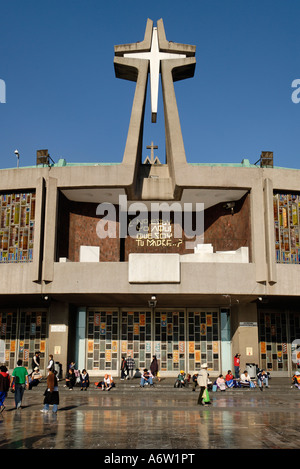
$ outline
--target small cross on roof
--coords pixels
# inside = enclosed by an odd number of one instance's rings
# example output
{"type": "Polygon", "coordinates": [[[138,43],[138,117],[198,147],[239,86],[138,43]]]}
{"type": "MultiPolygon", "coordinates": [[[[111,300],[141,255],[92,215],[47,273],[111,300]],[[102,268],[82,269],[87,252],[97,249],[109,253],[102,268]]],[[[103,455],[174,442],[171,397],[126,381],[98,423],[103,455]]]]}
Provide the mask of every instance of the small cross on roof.
{"type": "Polygon", "coordinates": [[[154,158],[154,149],[158,149],[158,146],[154,145],[152,141],[151,144],[151,145],[146,147],[147,149],[151,149],[151,156],[150,158],[147,156],[143,164],[161,164],[159,158],[157,157],[154,158]]]}

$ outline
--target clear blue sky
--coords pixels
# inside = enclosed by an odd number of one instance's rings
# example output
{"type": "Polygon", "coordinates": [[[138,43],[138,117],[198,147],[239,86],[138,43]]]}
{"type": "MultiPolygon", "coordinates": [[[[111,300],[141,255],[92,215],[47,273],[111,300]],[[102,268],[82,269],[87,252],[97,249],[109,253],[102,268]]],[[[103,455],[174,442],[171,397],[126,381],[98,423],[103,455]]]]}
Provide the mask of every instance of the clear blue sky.
{"type": "MultiPolygon", "coordinates": [[[[188,163],[240,163],[244,157],[255,163],[263,150],[274,151],[274,165],[300,169],[300,105],[292,102],[292,81],[300,77],[300,0],[164,0],[148,2],[140,0],[105,2],[101,0],[0,0],[0,78],[6,82],[6,104],[0,104],[0,168],[16,167],[15,148],[20,151],[20,166],[35,165],[37,149],[47,148],[55,162],[64,157],[69,163],[122,162],[135,87],[135,83],[114,78],[114,45],[143,40],[147,18],[155,22],[163,17],[167,40],[196,45],[196,69],[194,78],[175,83],[175,90],[188,163]]],[[[152,140],[160,147],[156,153],[164,162],[164,125],[161,89],[157,124],[151,124],[149,104],[147,102],[144,136],[144,157],[151,153],[145,148],[152,140]]]]}

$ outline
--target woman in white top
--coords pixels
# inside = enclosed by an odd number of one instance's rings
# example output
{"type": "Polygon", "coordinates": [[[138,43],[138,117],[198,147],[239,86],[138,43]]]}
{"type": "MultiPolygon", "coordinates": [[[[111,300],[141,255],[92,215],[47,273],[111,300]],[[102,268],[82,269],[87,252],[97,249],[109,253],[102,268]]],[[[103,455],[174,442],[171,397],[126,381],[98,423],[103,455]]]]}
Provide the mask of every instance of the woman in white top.
{"type": "Polygon", "coordinates": [[[222,374],[217,378],[216,383],[218,387],[221,391],[225,391],[226,387],[225,379],[224,378],[222,374]]]}
{"type": "Polygon", "coordinates": [[[102,383],[102,389],[104,392],[105,388],[108,392],[113,386],[113,379],[111,375],[106,374],[102,383]]]}
{"type": "Polygon", "coordinates": [[[54,364],[53,355],[49,355],[49,361],[48,363],[47,370],[53,371],[54,373],[54,364]]]}
{"type": "Polygon", "coordinates": [[[250,382],[251,380],[249,376],[247,371],[243,371],[245,372],[241,375],[240,380],[240,384],[245,387],[250,387],[250,382]]]}

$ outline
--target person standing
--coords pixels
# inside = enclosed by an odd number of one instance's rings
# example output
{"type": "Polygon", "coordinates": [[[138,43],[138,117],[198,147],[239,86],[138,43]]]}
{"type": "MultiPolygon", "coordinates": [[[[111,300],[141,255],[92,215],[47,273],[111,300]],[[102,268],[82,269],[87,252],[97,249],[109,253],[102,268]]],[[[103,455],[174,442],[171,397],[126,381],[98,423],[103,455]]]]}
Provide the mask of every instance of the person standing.
{"type": "Polygon", "coordinates": [[[158,378],[158,381],[160,381],[160,377],[158,375],[159,370],[158,363],[156,356],[154,354],[150,367],[151,372],[153,376],[158,378]]]}
{"type": "Polygon", "coordinates": [[[49,360],[47,368],[48,372],[50,369],[50,371],[54,372],[55,368],[54,365],[54,361],[53,356],[51,353],[49,356],[49,360]]]}
{"type": "Polygon", "coordinates": [[[122,357],[121,368],[121,380],[127,379],[126,378],[128,374],[128,368],[127,363],[125,357],[122,357]]]}
{"type": "Polygon", "coordinates": [[[17,367],[13,369],[11,381],[11,386],[15,385],[15,407],[16,409],[20,409],[21,407],[24,391],[26,387],[29,387],[29,382],[27,369],[23,366],[23,362],[20,358],[17,363],[17,367]]]}
{"type": "Polygon", "coordinates": [[[239,379],[240,377],[240,356],[242,356],[238,353],[237,353],[234,358],[234,365],[235,375],[235,379],[239,379]]]}
{"type": "Polygon", "coordinates": [[[46,413],[50,412],[49,411],[49,406],[52,405],[53,409],[52,408],[53,413],[57,413],[59,402],[59,397],[58,384],[56,376],[54,372],[50,370],[48,373],[47,380],[47,389],[45,393],[44,402],[44,406],[42,410],[41,408],[41,412],[46,413]]]}
{"type": "Polygon", "coordinates": [[[204,405],[202,401],[204,393],[207,388],[208,383],[208,379],[207,364],[205,363],[201,365],[201,369],[198,375],[197,382],[199,386],[200,390],[199,396],[198,399],[198,405],[204,405]]]}
{"type": "Polygon", "coordinates": [[[33,372],[37,366],[38,369],[40,369],[40,351],[37,351],[32,358],[32,362],[31,367],[33,372]]]}
{"type": "Polygon", "coordinates": [[[126,360],[127,364],[128,372],[127,379],[133,378],[133,371],[135,366],[135,362],[133,358],[130,356],[128,356],[126,360]],[[130,378],[129,376],[130,373],[130,378]]]}
{"type": "Polygon", "coordinates": [[[0,414],[5,409],[4,402],[8,393],[10,385],[10,380],[7,368],[4,365],[0,367],[0,414]]]}

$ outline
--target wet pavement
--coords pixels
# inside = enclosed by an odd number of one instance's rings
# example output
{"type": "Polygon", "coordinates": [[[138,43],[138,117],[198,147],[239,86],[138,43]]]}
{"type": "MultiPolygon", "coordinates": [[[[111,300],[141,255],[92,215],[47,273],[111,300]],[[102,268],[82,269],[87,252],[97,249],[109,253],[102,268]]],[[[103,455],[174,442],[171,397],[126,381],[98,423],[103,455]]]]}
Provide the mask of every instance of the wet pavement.
{"type": "Polygon", "coordinates": [[[30,391],[25,391],[21,410],[14,410],[14,395],[10,392],[5,402],[6,408],[0,416],[0,449],[103,449],[107,451],[122,450],[153,450],[158,449],[163,451],[213,449],[298,449],[300,440],[300,390],[290,389],[290,378],[275,378],[270,380],[270,387],[262,392],[258,389],[234,389],[210,394],[212,405],[205,407],[197,406],[198,390],[192,393],[192,386],[185,389],[173,389],[174,378],[167,378],[156,384],[154,388],[140,388],[137,380],[115,382],[117,387],[108,392],[103,392],[92,384],[86,393],[77,387],[70,391],[64,387],[64,381],[59,381],[60,403],[58,413],[41,414],[45,384],[41,383],[38,387],[30,391]]]}

